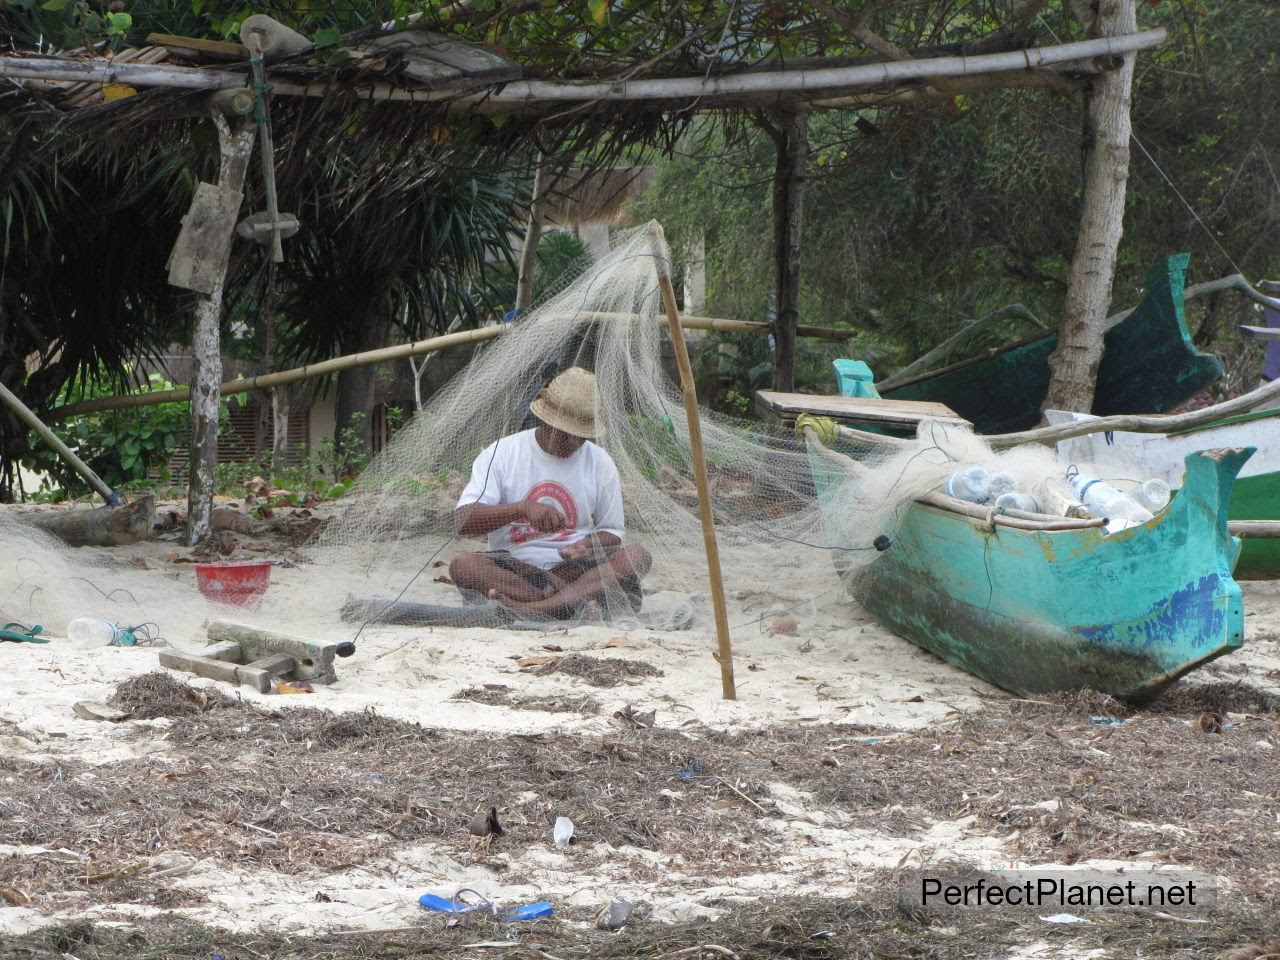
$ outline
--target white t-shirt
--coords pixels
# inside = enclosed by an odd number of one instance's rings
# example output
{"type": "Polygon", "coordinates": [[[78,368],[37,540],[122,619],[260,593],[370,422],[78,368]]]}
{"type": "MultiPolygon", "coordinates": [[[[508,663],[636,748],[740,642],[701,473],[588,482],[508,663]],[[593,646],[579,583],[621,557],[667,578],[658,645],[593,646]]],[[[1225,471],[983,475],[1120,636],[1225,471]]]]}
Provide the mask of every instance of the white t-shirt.
{"type": "Polygon", "coordinates": [[[488,533],[488,550],[507,550],[517,559],[546,570],[563,561],[558,549],[593,533],[610,533],[621,539],[625,531],[619,473],[609,454],[589,440],[568,458],[555,457],[542,449],[531,429],[502,438],[488,447],[474,461],[471,479],[458,500],[458,508],[473,504],[494,505],[533,500],[554,506],[566,519],[563,529],[546,534],[523,522],[510,524],[488,533]]]}

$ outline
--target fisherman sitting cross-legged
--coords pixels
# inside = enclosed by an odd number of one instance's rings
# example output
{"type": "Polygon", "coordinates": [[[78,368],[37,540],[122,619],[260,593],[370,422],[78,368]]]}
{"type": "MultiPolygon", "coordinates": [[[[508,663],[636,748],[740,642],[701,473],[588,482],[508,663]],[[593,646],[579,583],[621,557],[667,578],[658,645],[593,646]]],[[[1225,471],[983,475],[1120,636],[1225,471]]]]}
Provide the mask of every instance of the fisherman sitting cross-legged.
{"type": "Polygon", "coordinates": [[[640,580],[650,569],[651,557],[642,546],[622,543],[625,528],[619,472],[609,454],[590,440],[600,434],[595,421],[596,381],[592,373],[574,366],[559,375],[541,391],[529,408],[540,423],[535,428],[501,438],[483,451],[474,462],[471,479],[461,495],[453,517],[461,535],[488,535],[488,551],[460,555],[450,563],[450,576],[464,595],[485,597],[522,612],[542,616],[571,616],[606,598],[623,598],[634,612],[641,604],[640,580]]]}

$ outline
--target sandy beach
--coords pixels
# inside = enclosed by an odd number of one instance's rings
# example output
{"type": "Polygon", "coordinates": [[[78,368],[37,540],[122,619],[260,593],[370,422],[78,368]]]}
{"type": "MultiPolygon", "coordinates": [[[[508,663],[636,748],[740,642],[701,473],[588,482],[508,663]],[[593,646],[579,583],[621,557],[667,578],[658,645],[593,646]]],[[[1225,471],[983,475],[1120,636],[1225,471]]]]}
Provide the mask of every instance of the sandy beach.
{"type": "MultiPolygon", "coordinates": [[[[444,930],[416,901],[469,888],[502,905],[550,901],[564,935],[592,930],[591,917],[614,897],[637,905],[631,929],[678,931],[702,923],[709,943],[746,911],[790,904],[890,904],[929,871],[1043,868],[1204,871],[1220,886],[1217,910],[1164,921],[1151,912],[1080,911],[1096,942],[1032,909],[1012,914],[986,952],[935,954],[1004,957],[1125,956],[1117,931],[1197,933],[1181,956],[1212,956],[1250,939],[1280,897],[1275,754],[1280,742],[1280,589],[1273,583],[1248,584],[1245,649],[1193,673],[1151,707],[1140,711],[1081,697],[1028,702],[996,689],[885,631],[839,592],[787,580],[785,551],[758,559],[775,572],[768,597],[729,584],[739,700],[724,701],[710,632],[628,630],[605,624],[546,631],[369,626],[335,683],[302,695],[266,694],[169,671],[152,717],[105,722],[77,718],[76,702],[102,702],[158,675],[157,648],[0,644],[0,832],[0,931],[13,945],[74,922],[95,921],[120,930],[190,922],[225,937],[377,937],[444,930]],[[507,831],[484,851],[470,846],[466,822],[490,802],[507,831]],[[551,827],[558,815],[574,820],[574,843],[557,847],[551,827]],[[797,624],[794,636],[770,631],[782,605],[797,624]],[[1219,711],[1226,728],[1206,733],[1199,720],[1219,711]]],[[[149,543],[114,550],[138,578],[188,599],[196,594],[192,566],[172,563],[173,544],[149,543]]],[[[922,923],[922,941],[991,919],[973,912],[922,923]]],[[[285,594],[310,575],[305,565],[274,569],[272,590],[285,594]]],[[[170,636],[174,647],[195,649],[199,629],[170,636]]],[[[421,596],[444,599],[450,588],[430,584],[421,596]]],[[[353,625],[332,624],[329,640],[349,635],[353,625]]],[[[524,935],[509,923],[498,940],[524,935]]]]}

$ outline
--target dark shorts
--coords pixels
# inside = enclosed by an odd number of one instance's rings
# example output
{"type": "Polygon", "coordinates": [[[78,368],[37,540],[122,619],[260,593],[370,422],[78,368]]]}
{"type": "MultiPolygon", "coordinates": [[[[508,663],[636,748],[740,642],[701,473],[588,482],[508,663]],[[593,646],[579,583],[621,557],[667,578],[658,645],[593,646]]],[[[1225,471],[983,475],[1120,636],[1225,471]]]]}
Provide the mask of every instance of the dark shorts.
{"type": "MultiPolygon", "coordinates": [[[[561,585],[572,582],[606,561],[620,546],[606,548],[602,556],[564,561],[546,570],[519,560],[506,551],[490,551],[485,553],[486,557],[500,567],[519,576],[536,589],[548,595],[561,585]]],[[[616,589],[624,596],[633,611],[638,612],[641,608],[643,593],[639,579],[634,576],[628,576],[618,580],[616,589]]]]}

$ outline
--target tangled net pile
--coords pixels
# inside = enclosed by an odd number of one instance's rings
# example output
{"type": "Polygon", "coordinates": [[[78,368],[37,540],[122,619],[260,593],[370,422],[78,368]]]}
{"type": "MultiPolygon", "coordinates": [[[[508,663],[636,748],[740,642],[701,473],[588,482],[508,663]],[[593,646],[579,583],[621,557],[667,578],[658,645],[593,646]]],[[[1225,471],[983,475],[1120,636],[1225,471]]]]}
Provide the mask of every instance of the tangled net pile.
{"type": "MultiPolygon", "coordinates": [[[[653,557],[642,614],[653,627],[669,623],[710,627],[708,578],[682,393],[663,357],[668,335],[656,268],[671,261],[659,227],[653,224],[619,236],[611,252],[566,288],[490,341],[394,438],[360,477],[321,539],[304,550],[311,562],[272,585],[260,609],[235,617],[322,638],[348,639],[358,627],[341,616],[349,598],[394,598],[434,604],[459,604],[459,594],[443,578],[444,565],[459,552],[484,549],[483,541],[457,537],[452,514],[477,457],[497,439],[534,425],[528,405],[546,383],[572,365],[594,370],[598,385],[598,443],[612,456],[621,477],[628,540],[642,544],[653,557]]],[[[967,465],[980,464],[1034,480],[1058,469],[1050,451],[996,453],[966,430],[926,421],[916,439],[865,443],[854,459],[826,460],[818,471],[804,441],[787,427],[732,419],[703,409],[702,428],[731,624],[753,623],[752,614],[781,605],[792,608],[841,589],[878,556],[876,538],[890,537],[910,503],[967,465]]],[[[185,641],[210,614],[199,596],[177,597],[172,572],[166,578],[97,565],[87,584],[78,579],[92,557],[27,531],[21,557],[0,559],[0,611],[9,619],[42,619],[56,632],[71,615],[105,616],[117,621],[157,621],[163,635],[185,641]]],[[[635,622],[636,611],[610,590],[600,615],[623,625],[635,622]]]]}

